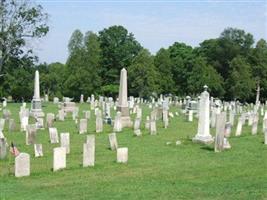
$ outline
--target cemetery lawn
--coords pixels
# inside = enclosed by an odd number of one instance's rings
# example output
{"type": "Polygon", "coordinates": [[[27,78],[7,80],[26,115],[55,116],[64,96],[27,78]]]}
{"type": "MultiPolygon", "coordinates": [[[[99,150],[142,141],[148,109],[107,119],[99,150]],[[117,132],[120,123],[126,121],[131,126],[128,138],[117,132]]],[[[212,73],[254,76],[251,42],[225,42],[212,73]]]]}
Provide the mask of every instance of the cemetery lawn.
{"type": "MultiPolygon", "coordinates": [[[[191,143],[191,139],[197,132],[197,121],[195,117],[193,123],[186,121],[185,117],[181,115],[170,119],[169,129],[164,129],[161,122],[157,121],[157,129],[158,135],[152,137],[144,128],[145,117],[151,112],[147,107],[143,107],[142,137],[134,137],[132,129],[125,129],[117,135],[119,147],[129,147],[129,164],[116,164],[116,152],[109,150],[108,133],[112,133],[112,127],[104,125],[104,132],[96,135],[96,160],[95,167],[89,168],[82,168],[82,146],[87,134],[79,135],[75,124],[70,115],[64,122],[56,121],[55,126],[59,132],[70,132],[71,153],[67,157],[67,169],[57,172],[52,172],[52,149],[60,144],[49,144],[48,130],[38,130],[37,135],[38,142],[43,144],[44,157],[35,159],[33,145],[25,146],[25,134],[18,131],[9,134],[7,123],[4,132],[9,142],[14,141],[20,151],[29,153],[31,157],[31,173],[30,177],[16,178],[13,174],[14,158],[9,154],[8,158],[0,161],[0,199],[24,200],[33,199],[39,200],[46,199],[52,200],[57,199],[151,199],[259,199],[267,199],[267,145],[263,144],[264,137],[262,131],[261,120],[258,129],[258,133],[255,137],[250,134],[251,128],[246,125],[240,137],[230,136],[230,142],[232,149],[219,153],[214,153],[213,145],[203,145],[191,143]],[[183,141],[181,145],[174,145],[177,140],[183,141]],[[173,142],[167,146],[166,142],[173,142]]],[[[19,128],[18,112],[21,104],[9,103],[7,107],[11,112],[19,128]]],[[[95,134],[95,118],[91,110],[91,117],[89,121],[88,134],[95,134]]],[[[50,103],[43,105],[43,111],[57,113],[58,107],[50,103]]],[[[80,109],[79,115],[83,116],[82,110],[89,110],[89,105],[85,103],[79,105],[80,109]]],[[[178,108],[171,107],[172,112],[178,111],[178,108]]],[[[215,131],[211,130],[213,136],[215,131]]],[[[31,106],[28,102],[27,107],[31,106]]]]}

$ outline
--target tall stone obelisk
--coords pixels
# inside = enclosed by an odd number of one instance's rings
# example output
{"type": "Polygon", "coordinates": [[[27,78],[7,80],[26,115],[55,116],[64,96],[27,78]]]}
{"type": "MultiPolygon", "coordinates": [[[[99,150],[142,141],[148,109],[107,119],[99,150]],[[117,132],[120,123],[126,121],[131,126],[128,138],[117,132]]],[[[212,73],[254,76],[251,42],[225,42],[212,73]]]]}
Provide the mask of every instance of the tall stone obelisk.
{"type": "Polygon", "coordinates": [[[119,99],[118,103],[117,110],[121,112],[121,117],[122,127],[130,127],[132,126],[132,122],[129,113],[128,101],[127,82],[127,72],[125,68],[124,67],[121,71],[120,76],[120,82],[119,95],[119,99]]]}
{"type": "Polygon", "coordinates": [[[201,93],[199,105],[199,116],[198,127],[198,131],[195,137],[193,138],[193,142],[209,143],[213,142],[214,139],[213,138],[210,134],[210,105],[209,94],[207,91],[208,86],[205,85],[204,87],[204,91],[201,93]]]}
{"type": "Polygon", "coordinates": [[[32,100],[31,111],[31,115],[35,117],[42,117],[44,116],[44,112],[43,114],[42,110],[40,95],[40,91],[39,78],[39,73],[37,69],[35,73],[34,86],[34,95],[32,100]]]}

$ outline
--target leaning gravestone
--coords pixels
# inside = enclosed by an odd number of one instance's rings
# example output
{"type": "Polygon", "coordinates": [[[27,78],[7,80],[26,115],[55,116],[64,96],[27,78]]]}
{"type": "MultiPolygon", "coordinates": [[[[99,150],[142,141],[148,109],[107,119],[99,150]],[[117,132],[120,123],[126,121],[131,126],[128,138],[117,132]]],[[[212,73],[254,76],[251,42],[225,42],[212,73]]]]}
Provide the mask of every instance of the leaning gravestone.
{"type": "Polygon", "coordinates": [[[118,148],[117,137],[116,138],[116,133],[112,133],[108,135],[110,136],[109,137],[110,149],[112,150],[116,150],[118,148]]]}
{"type": "Polygon", "coordinates": [[[66,153],[69,154],[70,152],[70,140],[69,133],[61,133],[60,136],[60,141],[61,147],[65,147],[66,149],[66,153]]]}
{"type": "Polygon", "coordinates": [[[29,176],[30,174],[30,155],[26,153],[20,153],[15,159],[15,176],[18,177],[29,176]]]}
{"type": "Polygon", "coordinates": [[[221,113],[216,116],[216,131],[215,142],[215,146],[214,148],[215,152],[219,152],[223,151],[224,143],[224,136],[226,120],[226,113],[224,112],[221,113]]]}
{"type": "Polygon", "coordinates": [[[64,147],[58,147],[53,149],[53,171],[58,171],[58,170],[66,168],[66,148],[64,147]]]}
{"type": "Polygon", "coordinates": [[[0,159],[4,159],[6,157],[7,153],[7,143],[5,138],[0,138],[0,159]]]}
{"type": "Polygon", "coordinates": [[[59,143],[58,134],[57,128],[49,128],[49,131],[50,141],[52,144],[55,143],[59,143]]]}
{"type": "Polygon", "coordinates": [[[42,144],[34,144],[34,147],[35,157],[42,157],[43,155],[42,144]]]}
{"type": "Polygon", "coordinates": [[[94,166],[95,160],[95,137],[96,136],[92,135],[89,137],[88,135],[86,143],[83,144],[83,167],[94,166]]]}
{"type": "Polygon", "coordinates": [[[128,148],[126,147],[122,148],[118,148],[117,151],[117,162],[120,163],[127,163],[128,161],[128,148]]]}
{"type": "Polygon", "coordinates": [[[36,129],[36,125],[34,124],[29,124],[31,125],[27,125],[26,130],[26,145],[28,145],[35,144],[36,142],[36,136],[37,132],[36,129]]]}
{"type": "Polygon", "coordinates": [[[80,119],[79,130],[79,134],[83,134],[87,132],[87,119],[80,119]]]}

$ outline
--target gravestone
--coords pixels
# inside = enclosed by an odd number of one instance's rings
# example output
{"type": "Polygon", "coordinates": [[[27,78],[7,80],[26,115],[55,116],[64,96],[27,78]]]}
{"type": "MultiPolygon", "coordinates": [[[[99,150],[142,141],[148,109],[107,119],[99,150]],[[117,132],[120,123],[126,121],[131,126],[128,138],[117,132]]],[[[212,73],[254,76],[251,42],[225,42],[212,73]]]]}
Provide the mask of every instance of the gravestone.
{"type": "Polygon", "coordinates": [[[121,132],[122,130],[121,116],[121,112],[117,112],[116,116],[115,117],[113,131],[116,132],[121,132]]]}
{"type": "Polygon", "coordinates": [[[16,130],[16,124],[14,119],[10,119],[9,122],[9,132],[12,132],[16,130]]]}
{"type": "Polygon", "coordinates": [[[148,130],[150,129],[150,117],[148,116],[147,115],[145,125],[145,129],[148,130]]]}
{"type": "Polygon", "coordinates": [[[60,109],[58,112],[58,117],[59,121],[64,121],[65,119],[65,114],[64,110],[60,109]]]}
{"type": "Polygon", "coordinates": [[[112,150],[116,150],[118,148],[117,137],[116,138],[116,133],[112,133],[108,135],[110,136],[109,137],[110,149],[112,150]]]}
{"type": "Polygon", "coordinates": [[[5,123],[5,119],[1,118],[0,119],[0,131],[3,131],[4,129],[5,123]]]}
{"type": "Polygon", "coordinates": [[[99,110],[96,117],[96,133],[104,132],[103,131],[103,120],[101,116],[101,111],[99,110]]]}
{"type": "Polygon", "coordinates": [[[242,132],[242,129],[243,121],[242,117],[239,117],[237,126],[235,136],[240,136],[242,132]]]}
{"type": "Polygon", "coordinates": [[[252,124],[252,135],[256,135],[257,134],[258,122],[257,116],[255,116],[255,117],[252,124]]]}
{"type": "Polygon", "coordinates": [[[42,144],[34,144],[34,147],[35,157],[43,157],[43,153],[42,144]]]}
{"type": "Polygon", "coordinates": [[[36,125],[34,124],[29,124],[31,125],[27,125],[26,132],[26,145],[28,145],[35,144],[36,142],[36,133],[37,135],[36,125]]]}
{"type": "Polygon", "coordinates": [[[204,88],[204,92],[201,93],[199,105],[199,116],[198,127],[198,131],[195,137],[193,138],[193,142],[209,143],[213,142],[213,139],[211,135],[210,134],[210,129],[209,124],[210,126],[210,116],[209,118],[210,113],[210,109],[209,94],[207,91],[207,87],[208,88],[205,84],[204,88]]]}
{"type": "Polygon", "coordinates": [[[55,119],[55,115],[52,113],[47,113],[46,120],[48,129],[49,127],[50,129],[53,125],[54,119],[55,119]]]}
{"type": "Polygon", "coordinates": [[[155,120],[151,120],[150,123],[150,134],[152,135],[156,135],[157,134],[156,121],[155,120]]]}
{"type": "Polygon", "coordinates": [[[163,120],[164,128],[167,128],[169,124],[168,113],[168,111],[167,110],[163,110],[163,120]]]}
{"type": "Polygon", "coordinates": [[[221,113],[216,116],[216,129],[215,144],[214,148],[215,152],[219,152],[223,151],[224,145],[224,136],[226,120],[226,113],[224,112],[221,113]]]}
{"type": "Polygon", "coordinates": [[[64,147],[57,147],[53,149],[53,171],[58,171],[58,170],[66,168],[66,148],[64,147]]]}
{"type": "Polygon", "coordinates": [[[57,128],[49,128],[49,132],[50,140],[51,144],[58,143],[59,143],[58,134],[57,128]]]}
{"type": "Polygon", "coordinates": [[[143,135],[142,134],[142,133],[140,129],[136,129],[135,131],[134,129],[134,135],[139,136],[143,135]]]}
{"type": "Polygon", "coordinates": [[[91,112],[89,111],[84,111],[85,117],[85,119],[89,120],[90,118],[91,112]]]}
{"type": "Polygon", "coordinates": [[[29,117],[25,116],[24,115],[21,119],[21,129],[22,131],[26,131],[26,126],[27,126],[29,121],[29,117]]]}
{"type": "Polygon", "coordinates": [[[193,121],[193,110],[189,110],[188,117],[188,121],[191,122],[193,121]]]}
{"type": "Polygon", "coordinates": [[[29,176],[30,174],[30,155],[26,153],[20,153],[15,159],[15,176],[18,177],[29,176]]]}
{"type": "Polygon", "coordinates": [[[80,119],[79,130],[79,134],[82,134],[87,133],[87,119],[80,119]]]}
{"type": "Polygon", "coordinates": [[[124,148],[118,148],[117,151],[117,162],[120,163],[127,163],[128,161],[128,148],[126,147],[122,147],[124,148]]]}
{"type": "Polygon", "coordinates": [[[60,136],[60,145],[61,147],[65,147],[66,149],[66,153],[69,154],[70,152],[70,134],[68,133],[61,133],[60,136]]]}
{"type": "Polygon", "coordinates": [[[42,118],[36,118],[36,123],[35,124],[37,129],[44,129],[44,119],[42,118]]]}
{"type": "Polygon", "coordinates": [[[6,157],[7,153],[7,145],[6,138],[0,138],[0,159],[4,159],[6,157]]]}
{"type": "Polygon", "coordinates": [[[95,136],[93,135],[89,136],[91,137],[87,136],[87,140],[86,143],[83,144],[83,167],[94,166],[95,160],[95,136]]]}
{"type": "Polygon", "coordinates": [[[232,126],[231,122],[227,122],[225,125],[225,137],[230,137],[231,133],[231,130],[232,126]]]}
{"type": "Polygon", "coordinates": [[[134,130],[140,129],[141,123],[141,119],[140,118],[136,118],[134,122],[134,130]]]}

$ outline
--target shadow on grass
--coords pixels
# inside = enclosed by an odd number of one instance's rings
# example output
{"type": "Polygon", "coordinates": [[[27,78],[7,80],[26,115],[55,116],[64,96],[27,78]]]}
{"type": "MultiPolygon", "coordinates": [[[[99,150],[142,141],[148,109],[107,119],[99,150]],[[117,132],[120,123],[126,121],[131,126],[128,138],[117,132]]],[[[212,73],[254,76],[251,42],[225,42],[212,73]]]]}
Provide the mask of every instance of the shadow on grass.
{"type": "Polygon", "coordinates": [[[210,146],[204,146],[199,149],[201,149],[210,151],[214,151],[214,147],[210,146]]]}

